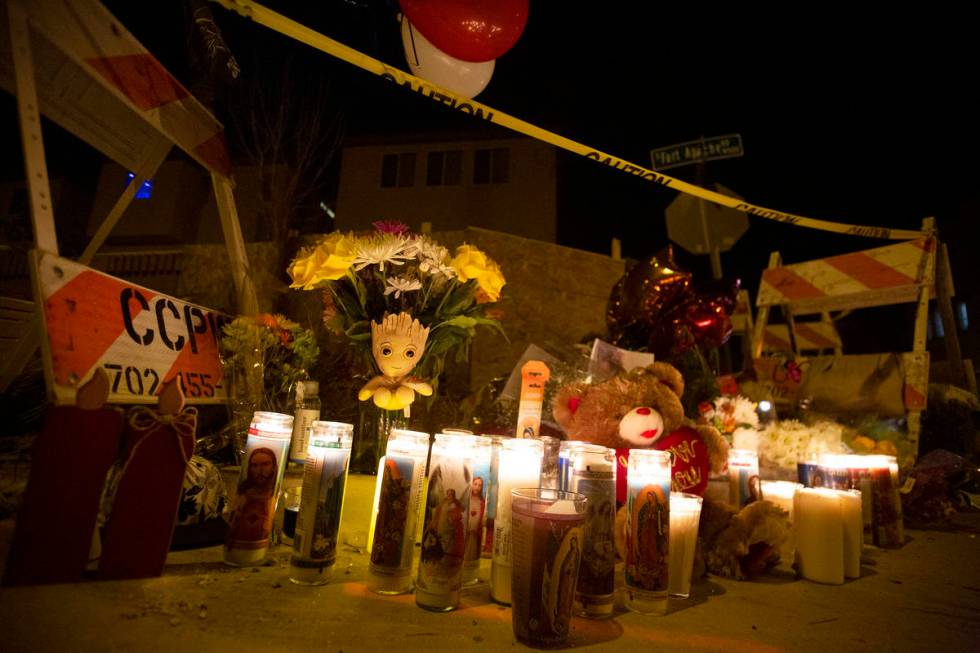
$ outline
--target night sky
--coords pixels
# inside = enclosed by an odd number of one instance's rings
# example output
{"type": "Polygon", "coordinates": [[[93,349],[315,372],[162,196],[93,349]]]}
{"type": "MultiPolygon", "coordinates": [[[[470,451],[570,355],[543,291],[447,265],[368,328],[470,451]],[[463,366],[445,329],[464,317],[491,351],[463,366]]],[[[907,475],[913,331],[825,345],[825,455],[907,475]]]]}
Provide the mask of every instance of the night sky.
{"type": "MultiPolygon", "coordinates": [[[[746,156],[707,164],[705,181],[722,183],[757,205],[816,218],[898,228],[918,228],[923,217],[936,216],[942,238],[949,242],[959,294],[973,295],[972,226],[979,208],[977,103],[969,99],[976,76],[976,58],[964,16],[895,10],[860,17],[851,9],[797,6],[745,14],[744,8],[677,11],[662,3],[574,3],[531,0],[527,27],[515,46],[497,60],[493,79],[476,100],[600,150],[648,167],[651,149],[704,136],[741,133],[746,156]]],[[[365,73],[211,5],[230,47],[248,76],[288,59],[305,74],[329,79],[347,135],[469,128],[472,120],[365,73]]],[[[677,193],[569,154],[560,156],[559,243],[607,253],[610,237],[621,237],[625,256],[642,260],[667,244],[663,212],[677,193]]],[[[407,71],[395,18],[396,0],[324,0],[316,3],[270,2],[269,6],[372,56],[407,71]]],[[[753,289],[770,250],[778,248],[790,262],[883,245],[883,241],[834,235],[750,218],[750,229],[722,260],[726,276],[740,276],[753,289]]],[[[186,16],[181,2],[148,13],[142,4],[110,0],[106,6],[189,87],[186,51],[186,16]]],[[[679,263],[707,276],[708,260],[678,251],[679,263]]],[[[693,182],[691,165],[667,172],[693,182]]],[[[219,96],[215,111],[221,118],[224,109],[219,96]]]]}

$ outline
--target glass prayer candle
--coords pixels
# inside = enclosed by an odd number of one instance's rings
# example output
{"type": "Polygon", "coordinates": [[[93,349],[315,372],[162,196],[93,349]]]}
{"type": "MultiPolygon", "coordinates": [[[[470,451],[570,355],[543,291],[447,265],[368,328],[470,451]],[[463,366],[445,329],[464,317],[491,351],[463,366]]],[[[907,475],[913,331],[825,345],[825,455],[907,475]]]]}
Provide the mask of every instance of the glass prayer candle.
{"type": "Polygon", "coordinates": [[[427,499],[425,506],[420,556],[415,593],[417,605],[425,609],[442,612],[458,608],[462,579],[469,508],[472,485],[471,451],[476,445],[476,436],[442,433],[435,436],[430,458],[427,499]]]}
{"type": "Polygon", "coordinates": [[[558,467],[559,452],[561,441],[557,438],[549,436],[541,436],[540,439],[542,443],[543,451],[540,484],[541,488],[556,489],[560,489],[559,466],[558,467]]]}
{"type": "Polygon", "coordinates": [[[736,449],[730,449],[728,457],[728,464],[730,499],[730,503],[736,510],[762,498],[762,493],[759,475],[758,454],[754,450],[736,449]]]}
{"type": "Polygon", "coordinates": [[[492,444],[489,483],[487,493],[485,522],[484,527],[484,539],[481,557],[492,558],[493,554],[493,535],[497,501],[497,480],[499,465],[499,453],[503,442],[509,438],[505,436],[494,435],[490,437],[492,444]]]}
{"type": "Polygon", "coordinates": [[[512,544],[511,537],[511,490],[518,488],[535,488],[539,486],[542,454],[542,444],[540,440],[532,438],[514,438],[503,442],[499,455],[497,478],[497,502],[494,524],[494,550],[491,568],[491,597],[496,602],[509,605],[511,601],[512,544]]]}
{"type": "Polygon", "coordinates": [[[558,471],[559,489],[568,491],[571,472],[570,462],[571,450],[574,446],[589,444],[583,441],[570,441],[566,440],[560,442],[559,446],[558,461],[558,471]]]}
{"type": "Polygon", "coordinates": [[[329,581],[335,560],[351,452],[353,424],[324,421],[313,421],[304,472],[300,507],[293,542],[293,552],[290,563],[289,579],[294,583],[304,585],[320,585],[329,581]]]}
{"type": "Polygon", "coordinates": [[[883,455],[846,455],[824,454],[820,459],[820,472],[827,486],[839,489],[856,489],[861,491],[863,503],[862,510],[864,525],[864,542],[886,548],[900,547],[904,542],[904,534],[900,496],[898,492],[898,469],[895,457],[883,455]]]}
{"type": "Polygon", "coordinates": [[[625,606],[631,610],[644,614],[666,615],[668,601],[669,541],[669,521],[671,474],[671,461],[669,452],[646,449],[630,449],[627,476],[627,522],[625,576],[625,606]]]}
{"type": "Polygon", "coordinates": [[[591,618],[606,618],[612,616],[614,604],[614,577],[616,556],[614,538],[616,506],[616,462],[614,449],[582,443],[571,448],[569,458],[571,470],[568,491],[584,495],[587,499],[582,547],[583,556],[579,571],[575,600],[578,613],[591,618]]]}
{"type": "Polygon", "coordinates": [[[471,585],[478,582],[478,574],[483,543],[483,538],[490,478],[492,451],[492,439],[484,436],[474,436],[472,447],[469,453],[469,462],[471,469],[471,480],[463,573],[463,585],[471,585]]]}
{"type": "Polygon", "coordinates": [[[392,429],[379,479],[378,499],[375,514],[372,547],[371,545],[368,587],[378,594],[400,594],[410,592],[412,585],[411,573],[414,551],[414,542],[429,444],[429,434],[401,429],[392,429]]]}
{"type": "Polygon", "coordinates": [[[689,598],[691,589],[691,581],[702,502],[702,497],[690,493],[671,492],[670,498],[669,565],[669,595],[681,598],[689,598]]]}
{"type": "Polygon", "coordinates": [[[257,565],[265,559],[268,550],[277,501],[287,460],[293,427],[293,416],[269,412],[255,412],[249,428],[231,521],[228,529],[224,551],[225,564],[236,566],[257,565]]]}
{"type": "Polygon", "coordinates": [[[519,488],[512,491],[513,574],[512,597],[512,626],[516,638],[529,646],[551,648],[562,645],[568,636],[577,577],[583,557],[583,530],[587,500],[583,495],[543,488],[519,488]]]}

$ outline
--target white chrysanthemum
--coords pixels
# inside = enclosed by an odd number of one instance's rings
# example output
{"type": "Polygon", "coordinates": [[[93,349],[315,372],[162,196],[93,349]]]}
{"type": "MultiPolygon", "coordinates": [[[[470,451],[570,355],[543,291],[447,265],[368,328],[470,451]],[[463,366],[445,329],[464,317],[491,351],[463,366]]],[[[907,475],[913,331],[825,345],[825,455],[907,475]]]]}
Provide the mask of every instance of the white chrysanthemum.
{"type": "Polygon", "coordinates": [[[451,279],[457,275],[450,264],[452,259],[449,250],[426,237],[422,236],[415,239],[419,262],[419,270],[423,273],[434,276],[440,275],[451,279]]]}
{"type": "Polygon", "coordinates": [[[758,427],[759,423],[759,418],[756,409],[756,403],[743,396],[739,395],[732,399],[733,409],[735,421],[739,426],[746,425],[753,428],[758,427]]]}
{"type": "Polygon", "coordinates": [[[369,236],[358,238],[355,243],[355,255],[353,263],[354,269],[359,271],[370,265],[377,265],[383,273],[386,264],[397,265],[404,265],[404,262],[415,258],[419,250],[416,241],[396,234],[386,233],[378,233],[369,236]]]}
{"type": "Polygon", "coordinates": [[[422,287],[421,282],[417,279],[405,277],[396,277],[387,279],[384,295],[389,295],[393,293],[396,299],[400,298],[402,293],[418,290],[422,287]]]}

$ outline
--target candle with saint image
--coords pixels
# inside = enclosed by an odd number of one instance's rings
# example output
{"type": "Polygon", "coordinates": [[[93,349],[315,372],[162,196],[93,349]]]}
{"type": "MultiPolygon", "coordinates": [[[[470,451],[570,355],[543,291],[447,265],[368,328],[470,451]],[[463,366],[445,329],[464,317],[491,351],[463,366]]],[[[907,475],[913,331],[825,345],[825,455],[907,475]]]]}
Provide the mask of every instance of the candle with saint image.
{"type": "Polygon", "coordinates": [[[540,422],[545,386],[550,376],[550,370],[543,361],[530,360],[521,367],[522,379],[516,434],[517,438],[535,438],[539,436],[540,422]]]}
{"type": "Polygon", "coordinates": [[[336,559],[336,550],[350,460],[353,424],[313,420],[307,450],[307,458],[304,471],[300,510],[297,519],[289,575],[291,582],[302,585],[316,585],[328,582],[336,559]]]}
{"type": "Polygon", "coordinates": [[[858,490],[839,490],[841,505],[843,532],[844,556],[844,574],[846,578],[859,578],[861,574],[860,569],[860,563],[863,544],[862,499],[862,493],[858,490]]]}
{"type": "Polygon", "coordinates": [[[224,550],[224,560],[226,564],[237,566],[254,565],[261,563],[266,556],[293,430],[293,416],[269,412],[255,412],[248,433],[231,521],[227,534],[224,550]]]}
{"type": "Polygon", "coordinates": [[[424,519],[415,595],[417,606],[434,611],[449,611],[458,607],[462,578],[466,539],[467,524],[471,495],[472,466],[470,460],[470,452],[476,445],[476,436],[441,433],[435,436],[430,457],[427,500],[424,510],[424,519]]]}
{"type": "Polygon", "coordinates": [[[489,489],[492,452],[492,439],[484,436],[474,436],[473,445],[469,453],[468,463],[471,467],[471,483],[467,524],[462,585],[471,585],[479,582],[477,578],[482,550],[485,519],[486,519],[487,498],[489,489]]]}
{"type": "Polygon", "coordinates": [[[567,490],[585,496],[587,501],[582,550],[582,557],[575,597],[576,608],[580,614],[594,618],[606,618],[612,616],[614,605],[615,546],[614,539],[616,504],[616,450],[597,445],[580,443],[570,449],[569,461],[572,468],[567,490]]]}
{"type": "Polygon", "coordinates": [[[806,579],[827,584],[842,584],[844,580],[844,524],[841,499],[839,491],[825,488],[803,488],[795,495],[794,514],[794,525],[797,541],[797,559],[801,576],[806,579]]]}
{"type": "Polygon", "coordinates": [[[398,429],[392,429],[379,479],[376,513],[371,546],[368,587],[373,591],[382,594],[399,594],[409,592],[412,586],[411,575],[416,530],[430,437],[427,433],[398,429]]]}
{"type": "Polygon", "coordinates": [[[511,490],[521,488],[538,488],[540,481],[540,472],[543,450],[540,440],[528,438],[515,439],[503,441],[499,456],[497,479],[497,502],[494,523],[494,550],[491,569],[490,587],[493,600],[499,603],[510,605],[511,600],[512,543],[511,538],[511,490]]]}
{"type": "Polygon", "coordinates": [[[861,491],[864,534],[864,542],[887,548],[901,547],[904,537],[900,497],[898,493],[898,469],[895,457],[883,455],[854,455],[824,454],[819,459],[821,472],[829,486],[839,489],[856,489],[861,491]]]}
{"type": "Polygon", "coordinates": [[[730,496],[730,504],[737,509],[740,509],[748,504],[763,498],[759,474],[758,456],[756,451],[743,449],[729,449],[728,465],[730,496]]]}
{"type": "Polygon", "coordinates": [[[493,558],[493,537],[497,500],[497,496],[499,461],[499,454],[503,442],[511,438],[504,436],[494,435],[489,436],[492,444],[489,480],[488,484],[484,525],[484,536],[481,557],[488,558],[493,558]]]}
{"type": "Polygon", "coordinates": [[[627,608],[640,613],[660,615],[666,614],[669,585],[669,550],[671,463],[669,453],[650,449],[630,449],[627,478],[627,522],[624,602],[627,608]]]}
{"type": "Polygon", "coordinates": [[[670,499],[669,567],[669,595],[686,599],[690,596],[693,565],[696,546],[702,501],[702,497],[690,493],[671,492],[670,499]]]}

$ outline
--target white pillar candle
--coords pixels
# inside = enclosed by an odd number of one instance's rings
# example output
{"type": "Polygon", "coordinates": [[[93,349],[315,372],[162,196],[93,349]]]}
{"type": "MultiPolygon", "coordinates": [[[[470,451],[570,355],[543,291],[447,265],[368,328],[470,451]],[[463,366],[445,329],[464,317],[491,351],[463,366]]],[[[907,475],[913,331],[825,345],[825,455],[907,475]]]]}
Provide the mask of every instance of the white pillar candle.
{"type": "Polygon", "coordinates": [[[692,571],[697,540],[702,498],[696,495],[676,492],[672,492],[670,498],[669,567],[669,595],[684,598],[690,597],[692,571]]]}
{"type": "Polygon", "coordinates": [[[730,497],[729,501],[732,506],[739,509],[762,498],[759,474],[758,455],[756,451],[743,449],[730,449],[728,459],[730,497]]]}
{"type": "Polygon", "coordinates": [[[839,494],[841,502],[843,530],[844,572],[845,578],[859,578],[861,574],[860,564],[863,542],[862,493],[857,490],[840,490],[839,494]]]}
{"type": "Polygon", "coordinates": [[[531,438],[516,438],[503,442],[499,455],[497,478],[497,503],[494,521],[494,551],[491,569],[491,596],[495,602],[509,605],[511,601],[512,544],[511,539],[511,490],[519,488],[539,488],[543,448],[540,440],[531,438]]]}
{"type": "Polygon", "coordinates": [[[788,513],[788,518],[791,524],[793,521],[793,512],[794,498],[797,492],[804,487],[802,484],[789,481],[779,481],[763,480],[761,483],[763,499],[774,504],[788,513]]]}
{"type": "Polygon", "coordinates": [[[841,500],[839,493],[833,490],[821,488],[803,488],[795,495],[794,514],[794,523],[797,539],[797,556],[800,573],[805,579],[828,584],[842,584],[844,580],[844,533],[841,500]]]}
{"type": "Polygon", "coordinates": [[[624,604],[631,610],[644,614],[666,615],[669,586],[669,549],[671,465],[669,452],[648,449],[630,449],[627,476],[627,507],[628,515],[626,540],[625,591],[624,604]]]}

